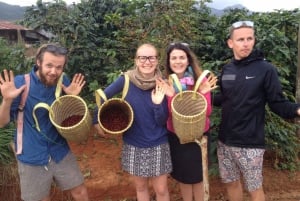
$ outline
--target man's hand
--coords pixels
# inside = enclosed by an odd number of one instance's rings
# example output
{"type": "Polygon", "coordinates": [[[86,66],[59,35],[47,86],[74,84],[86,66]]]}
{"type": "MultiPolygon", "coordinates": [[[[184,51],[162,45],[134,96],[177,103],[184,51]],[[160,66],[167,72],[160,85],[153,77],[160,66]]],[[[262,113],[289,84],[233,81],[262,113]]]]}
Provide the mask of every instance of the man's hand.
{"type": "Polygon", "coordinates": [[[84,75],[83,75],[79,73],[77,74],[75,74],[70,85],[67,87],[63,85],[62,86],[63,89],[66,94],[71,95],[78,95],[81,91],[86,82],[84,79],[84,75]]]}
{"type": "Polygon", "coordinates": [[[3,100],[12,100],[15,98],[24,90],[26,86],[25,84],[19,88],[17,89],[14,83],[14,76],[13,71],[9,70],[8,72],[6,69],[3,71],[3,75],[0,74],[0,90],[3,97],[3,100]]]}

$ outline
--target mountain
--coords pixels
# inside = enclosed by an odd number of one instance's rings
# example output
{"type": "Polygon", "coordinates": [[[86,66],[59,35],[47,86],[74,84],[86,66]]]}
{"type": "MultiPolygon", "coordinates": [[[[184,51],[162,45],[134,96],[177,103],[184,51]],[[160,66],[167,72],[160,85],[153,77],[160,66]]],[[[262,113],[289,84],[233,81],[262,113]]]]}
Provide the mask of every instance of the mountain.
{"type": "Polygon", "coordinates": [[[1,2],[0,3],[0,20],[14,21],[17,20],[23,19],[26,8],[26,7],[17,6],[8,4],[1,2]]]}
{"type": "Polygon", "coordinates": [[[214,8],[209,6],[211,10],[211,13],[214,15],[218,16],[222,16],[226,10],[235,9],[247,9],[246,7],[240,4],[236,4],[236,5],[225,7],[225,8],[221,10],[217,9],[214,8]]]}
{"type": "MultiPolygon", "coordinates": [[[[27,7],[23,7],[14,5],[7,4],[2,2],[0,2],[0,20],[14,21],[18,20],[23,19],[26,8],[27,7]]],[[[211,13],[214,15],[219,16],[223,15],[224,11],[230,9],[236,9],[234,8],[243,9],[243,8],[248,9],[242,5],[238,4],[237,4],[229,7],[227,7],[221,10],[210,7],[211,9],[211,13]]]]}

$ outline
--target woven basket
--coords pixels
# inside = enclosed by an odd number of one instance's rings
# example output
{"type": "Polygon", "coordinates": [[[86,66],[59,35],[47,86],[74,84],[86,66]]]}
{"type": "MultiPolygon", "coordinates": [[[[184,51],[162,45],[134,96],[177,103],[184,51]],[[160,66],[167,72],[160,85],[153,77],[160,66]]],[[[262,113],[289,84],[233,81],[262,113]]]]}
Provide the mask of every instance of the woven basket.
{"type": "Polygon", "coordinates": [[[210,71],[204,71],[198,79],[195,85],[194,90],[190,90],[182,91],[182,87],[176,74],[172,74],[171,77],[179,90],[179,92],[174,97],[171,102],[172,119],[174,130],[177,135],[179,139],[181,144],[183,144],[191,142],[195,142],[196,139],[200,139],[204,133],[206,117],[207,102],[204,96],[198,92],[197,92],[200,85],[202,81],[209,72],[210,71]]]}
{"type": "MultiPolygon", "coordinates": [[[[34,107],[33,112],[33,116],[36,124],[37,130],[41,131],[40,130],[37,118],[36,119],[35,111],[39,108],[46,108],[49,112],[49,117],[51,122],[56,128],[61,135],[67,140],[78,142],[85,141],[88,137],[92,123],[92,119],[90,114],[86,103],[81,97],[73,95],[66,95],[59,97],[60,91],[61,93],[60,87],[57,87],[55,94],[56,94],[56,99],[50,106],[45,103],[39,103],[34,107]]],[[[62,80],[58,81],[61,82],[62,80]]]]}
{"type": "MultiPolygon", "coordinates": [[[[34,111],[41,107],[48,109],[49,113],[49,117],[51,122],[56,128],[61,135],[66,139],[71,141],[80,142],[86,140],[88,137],[92,123],[92,119],[86,104],[84,100],[78,96],[70,95],[65,95],[58,98],[54,101],[50,107],[44,103],[40,103],[35,106],[34,111]]],[[[36,120],[37,129],[39,130],[38,122],[34,114],[35,122],[36,120]]]]}
{"type": "Polygon", "coordinates": [[[134,114],[132,108],[126,100],[124,100],[128,91],[129,85],[129,80],[128,76],[124,73],[125,82],[122,94],[122,98],[112,98],[107,100],[105,93],[100,89],[97,90],[95,94],[97,104],[99,109],[98,110],[98,121],[99,125],[106,133],[111,134],[115,134],[115,135],[124,133],[126,131],[130,128],[133,122],[134,114]],[[104,104],[101,104],[101,100],[100,97],[104,100],[104,104]]]}

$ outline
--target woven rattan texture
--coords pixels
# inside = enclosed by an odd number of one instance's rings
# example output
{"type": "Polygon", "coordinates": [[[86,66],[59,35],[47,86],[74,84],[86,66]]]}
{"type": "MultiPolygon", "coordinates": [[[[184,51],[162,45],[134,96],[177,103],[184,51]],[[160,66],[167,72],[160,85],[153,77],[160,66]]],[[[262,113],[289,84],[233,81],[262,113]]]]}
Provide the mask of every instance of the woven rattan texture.
{"type": "Polygon", "coordinates": [[[197,92],[191,91],[183,91],[183,92],[176,94],[171,103],[173,125],[175,132],[178,136],[182,144],[186,143],[193,142],[197,139],[201,138],[204,132],[205,127],[206,113],[207,104],[206,100],[204,96],[197,92]]]}
{"type": "Polygon", "coordinates": [[[57,129],[62,136],[68,140],[79,142],[86,140],[90,131],[92,123],[92,119],[87,106],[84,100],[78,96],[69,95],[65,95],[58,98],[51,106],[53,113],[50,113],[50,119],[57,129]],[[74,115],[81,115],[84,117],[78,123],[72,126],[68,127],[62,127],[61,125],[63,121],[69,117],[74,115]]]}

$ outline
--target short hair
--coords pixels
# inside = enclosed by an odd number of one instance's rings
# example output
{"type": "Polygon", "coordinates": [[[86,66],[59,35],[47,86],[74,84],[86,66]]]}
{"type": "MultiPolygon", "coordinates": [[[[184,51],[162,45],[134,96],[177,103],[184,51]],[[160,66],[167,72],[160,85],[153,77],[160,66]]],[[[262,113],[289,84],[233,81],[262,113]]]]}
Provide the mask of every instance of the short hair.
{"type": "Polygon", "coordinates": [[[68,60],[67,54],[68,56],[68,50],[60,45],[55,43],[48,43],[50,44],[45,44],[40,47],[37,51],[35,59],[36,64],[38,60],[42,62],[43,61],[43,57],[45,52],[49,52],[57,56],[61,55],[64,56],[65,56],[65,62],[64,66],[67,62],[67,58],[68,60]]]}

